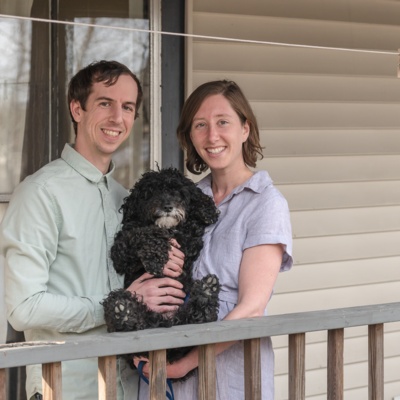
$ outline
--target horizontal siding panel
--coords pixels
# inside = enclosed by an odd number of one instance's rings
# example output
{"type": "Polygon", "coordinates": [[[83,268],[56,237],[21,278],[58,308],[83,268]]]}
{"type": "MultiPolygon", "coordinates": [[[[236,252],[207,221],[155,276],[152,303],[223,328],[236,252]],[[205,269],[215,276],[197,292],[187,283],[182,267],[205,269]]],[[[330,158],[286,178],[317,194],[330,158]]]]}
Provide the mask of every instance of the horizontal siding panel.
{"type": "Polygon", "coordinates": [[[360,53],[305,48],[274,46],[257,44],[209,41],[193,42],[193,72],[202,71],[231,71],[270,72],[307,74],[330,74],[382,76],[397,77],[397,55],[388,54],[360,53]]]}
{"type": "Polygon", "coordinates": [[[329,262],[332,261],[375,258],[396,256],[400,255],[400,231],[393,232],[373,233],[323,237],[305,238],[295,239],[293,245],[294,262],[298,265],[303,264],[329,262]]]}
{"type": "Polygon", "coordinates": [[[278,156],[286,156],[344,155],[360,155],[373,154],[377,155],[390,154],[400,154],[400,133],[399,129],[384,129],[376,128],[374,129],[306,129],[269,129],[260,131],[261,144],[264,148],[263,152],[265,157],[278,156]]]}
{"type": "Polygon", "coordinates": [[[283,295],[289,293],[330,289],[338,287],[347,287],[363,285],[368,285],[398,281],[400,282],[400,256],[386,257],[372,259],[354,260],[348,261],[299,265],[295,265],[291,271],[280,274],[275,286],[275,295],[283,295]]]}
{"type": "Polygon", "coordinates": [[[252,101],[275,100],[296,101],[300,100],[311,101],[319,100],[334,101],[355,101],[364,102],[378,99],[385,102],[400,102],[400,80],[396,77],[369,77],[297,74],[230,72],[228,67],[226,71],[197,71],[194,75],[194,88],[207,81],[226,79],[235,81],[244,91],[248,99],[252,101]]]}
{"type": "Polygon", "coordinates": [[[309,311],[325,310],[374,304],[380,304],[396,302],[399,300],[400,286],[400,281],[392,282],[350,287],[338,287],[330,289],[323,289],[313,291],[281,294],[275,294],[268,307],[270,315],[293,313],[309,311]]]}
{"type": "Polygon", "coordinates": [[[288,200],[291,211],[312,210],[338,208],[384,206],[400,205],[400,181],[376,181],[374,182],[332,183],[278,185],[276,185],[286,198],[288,200]]]}
{"type": "Polygon", "coordinates": [[[300,183],[315,183],[344,182],[384,180],[396,180],[400,179],[400,154],[398,155],[371,155],[355,156],[293,157],[278,158],[278,157],[265,158],[257,163],[257,167],[268,171],[274,181],[279,184],[300,183]]]}
{"type": "Polygon", "coordinates": [[[246,0],[245,2],[240,0],[203,0],[194,2],[193,10],[196,12],[225,13],[244,15],[273,16],[290,18],[288,19],[296,18],[339,21],[348,21],[397,25],[400,18],[400,10],[396,1],[359,0],[343,1],[325,1],[322,6],[320,0],[298,0],[291,3],[289,8],[287,3],[280,0],[246,0]]]}
{"type": "Polygon", "coordinates": [[[399,206],[359,208],[327,210],[319,210],[292,212],[291,215],[292,228],[294,237],[299,238],[317,236],[336,235],[378,232],[400,230],[400,204],[399,206]]]}
{"type": "MultiPolygon", "coordinates": [[[[315,385],[314,380],[320,380],[321,385],[326,385],[326,370],[321,370],[322,373],[318,376],[307,374],[306,378],[306,400],[326,400],[327,396],[325,392],[321,394],[310,394],[307,387],[315,385]]],[[[364,385],[361,387],[356,387],[355,389],[347,388],[344,393],[344,400],[364,400],[368,399],[368,381],[363,381],[364,385]]],[[[275,378],[275,389],[276,399],[284,400],[288,400],[288,380],[287,376],[279,376],[275,378]]],[[[400,394],[400,377],[397,377],[397,381],[389,382],[385,382],[385,400],[391,400],[400,394]]],[[[398,368],[398,364],[400,360],[395,360],[389,365],[385,366],[385,375],[387,368],[390,368],[392,373],[398,368]]],[[[353,378],[350,374],[352,372],[345,369],[345,381],[351,382],[353,378]]],[[[364,377],[365,367],[360,374],[364,377]]]]}
{"type": "Polygon", "coordinates": [[[256,116],[261,129],[274,128],[334,128],[346,128],[353,127],[357,129],[364,127],[373,128],[386,128],[400,127],[400,103],[387,103],[383,104],[379,103],[349,103],[343,102],[337,103],[319,102],[263,102],[251,102],[252,107],[256,116]]]}
{"type": "Polygon", "coordinates": [[[241,15],[235,15],[224,13],[213,14],[208,12],[194,14],[193,25],[193,30],[198,35],[217,37],[224,37],[258,41],[266,41],[278,43],[299,44],[314,46],[372,50],[397,51],[399,43],[397,39],[400,34],[400,26],[392,25],[368,24],[357,24],[350,20],[341,22],[335,21],[304,19],[267,16],[241,15]]]}

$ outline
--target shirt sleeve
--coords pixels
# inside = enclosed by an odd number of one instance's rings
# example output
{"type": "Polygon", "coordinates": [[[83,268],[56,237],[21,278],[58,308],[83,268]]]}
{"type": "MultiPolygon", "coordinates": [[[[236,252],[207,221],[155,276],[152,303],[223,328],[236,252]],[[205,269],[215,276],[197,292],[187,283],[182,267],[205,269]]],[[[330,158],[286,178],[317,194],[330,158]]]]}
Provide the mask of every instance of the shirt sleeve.
{"type": "Polygon", "coordinates": [[[289,209],[286,199],[274,187],[271,192],[267,192],[258,199],[257,206],[252,211],[248,221],[246,237],[243,250],[247,248],[263,244],[282,244],[285,250],[280,271],[285,271],[291,268],[293,263],[292,254],[292,234],[289,209]]]}
{"type": "Polygon", "coordinates": [[[104,324],[104,319],[100,296],[86,297],[50,293],[48,287],[51,266],[57,255],[59,231],[58,232],[59,217],[55,201],[45,187],[31,182],[21,184],[16,190],[1,224],[0,235],[0,241],[1,251],[5,258],[5,289],[8,320],[15,330],[22,331],[38,328],[54,330],[60,332],[83,332],[100,325],[104,324]]]}

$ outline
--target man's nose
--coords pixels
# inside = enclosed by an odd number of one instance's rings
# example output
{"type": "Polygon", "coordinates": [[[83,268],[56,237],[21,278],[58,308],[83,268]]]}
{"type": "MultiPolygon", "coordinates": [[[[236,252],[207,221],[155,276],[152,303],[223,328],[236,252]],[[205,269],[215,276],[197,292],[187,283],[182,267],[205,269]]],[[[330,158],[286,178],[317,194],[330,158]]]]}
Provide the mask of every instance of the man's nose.
{"type": "Polygon", "coordinates": [[[113,104],[110,110],[110,115],[109,119],[114,122],[118,123],[122,122],[122,110],[121,106],[117,104],[113,104]]]}

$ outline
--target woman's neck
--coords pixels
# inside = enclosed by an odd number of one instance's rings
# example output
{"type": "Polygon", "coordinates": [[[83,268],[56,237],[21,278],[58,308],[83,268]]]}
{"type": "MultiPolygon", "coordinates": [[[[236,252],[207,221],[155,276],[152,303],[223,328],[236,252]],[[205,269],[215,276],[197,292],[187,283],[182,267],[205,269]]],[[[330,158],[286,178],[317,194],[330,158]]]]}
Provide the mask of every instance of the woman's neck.
{"type": "Polygon", "coordinates": [[[214,201],[218,206],[222,201],[222,200],[228,196],[234,189],[242,184],[248,180],[253,174],[251,170],[246,167],[239,172],[232,173],[228,173],[215,171],[211,171],[212,177],[211,187],[213,194],[214,201]]]}

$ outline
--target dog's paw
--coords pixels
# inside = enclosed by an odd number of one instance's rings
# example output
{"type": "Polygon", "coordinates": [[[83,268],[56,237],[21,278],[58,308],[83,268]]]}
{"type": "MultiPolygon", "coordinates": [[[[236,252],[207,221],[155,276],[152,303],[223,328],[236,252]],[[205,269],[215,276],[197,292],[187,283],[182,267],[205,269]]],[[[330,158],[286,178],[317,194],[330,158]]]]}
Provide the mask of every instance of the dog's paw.
{"type": "Polygon", "coordinates": [[[137,315],[141,316],[138,309],[140,305],[136,298],[128,291],[121,290],[117,290],[110,293],[108,297],[102,302],[106,324],[109,332],[120,331],[132,331],[137,330],[137,325],[141,322],[137,315]]]}
{"type": "Polygon", "coordinates": [[[200,280],[194,282],[190,295],[192,299],[203,304],[214,303],[212,302],[218,301],[218,296],[220,288],[219,280],[216,275],[211,274],[204,277],[200,280]]]}
{"type": "Polygon", "coordinates": [[[216,275],[208,275],[201,280],[202,288],[204,295],[210,298],[218,295],[220,287],[219,280],[216,275]]]}
{"type": "Polygon", "coordinates": [[[115,319],[119,321],[122,324],[126,323],[129,319],[131,312],[130,308],[129,310],[129,305],[126,301],[126,299],[121,299],[123,300],[118,300],[115,302],[114,309],[114,315],[115,319]]]}
{"type": "Polygon", "coordinates": [[[190,291],[188,300],[184,306],[180,309],[175,318],[178,325],[183,324],[201,323],[214,321],[218,318],[220,284],[216,275],[208,275],[200,280],[194,281],[190,291]]]}

